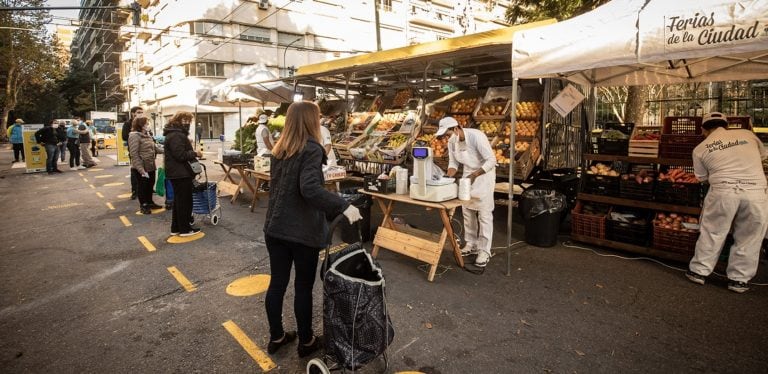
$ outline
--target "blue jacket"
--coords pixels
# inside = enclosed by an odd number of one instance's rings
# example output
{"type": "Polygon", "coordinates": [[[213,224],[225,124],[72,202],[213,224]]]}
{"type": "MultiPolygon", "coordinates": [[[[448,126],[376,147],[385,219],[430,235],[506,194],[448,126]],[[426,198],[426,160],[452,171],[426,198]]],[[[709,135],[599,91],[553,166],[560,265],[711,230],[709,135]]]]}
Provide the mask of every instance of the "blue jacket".
{"type": "Polygon", "coordinates": [[[12,144],[18,144],[23,143],[23,139],[22,126],[15,124],[13,124],[11,132],[10,139],[9,139],[12,144]]]}
{"type": "Polygon", "coordinates": [[[322,248],[326,246],[328,230],[326,216],[334,217],[340,214],[350,205],[345,199],[324,189],[324,179],[322,169],[324,150],[320,144],[313,140],[309,140],[302,151],[287,159],[278,159],[273,156],[271,162],[271,174],[269,203],[264,226],[264,233],[273,238],[301,244],[313,248],[322,248]]]}

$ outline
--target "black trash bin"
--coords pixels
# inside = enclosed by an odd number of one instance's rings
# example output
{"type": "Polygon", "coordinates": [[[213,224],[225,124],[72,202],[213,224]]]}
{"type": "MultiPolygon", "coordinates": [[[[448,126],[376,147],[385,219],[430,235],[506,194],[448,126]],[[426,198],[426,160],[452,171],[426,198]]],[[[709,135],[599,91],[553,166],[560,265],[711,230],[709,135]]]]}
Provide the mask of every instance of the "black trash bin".
{"type": "Polygon", "coordinates": [[[551,247],[557,244],[561,218],[566,206],[566,196],[559,192],[551,190],[537,189],[530,189],[523,192],[520,207],[521,213],[524,219],[525,235],[524,235],[526,243],[540,247],[551,247]]]}
{"type": "Polygon", "coordinates": [[[362,194],[355,189],[343,189],[340,194],[343,198],[359,209],[360,213],[363,218],[359,221],[360,227],[360,234],[358,234],[358,229],[356,224],[352,225],[345,219],[339,223],[339,232],[342,240],[347,243],[355,243],[362,237],[363,244],[371,240],[371,231],[370,227],[372,199],[370,195],[362,194]]]}

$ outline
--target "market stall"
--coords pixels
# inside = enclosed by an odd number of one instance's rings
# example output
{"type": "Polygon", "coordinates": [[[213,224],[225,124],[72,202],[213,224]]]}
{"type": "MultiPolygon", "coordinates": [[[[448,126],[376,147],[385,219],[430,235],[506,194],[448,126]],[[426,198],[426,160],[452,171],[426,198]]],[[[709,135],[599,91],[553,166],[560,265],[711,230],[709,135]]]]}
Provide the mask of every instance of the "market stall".
{"type": "MultiPolygon", "coordinates": [[[[695,2],[672,2],[656,0],[615,0],[586,14],[560,23],[518,33],[513,36],[512,63],[513,78],[560,77],[585,86],[590,97],[589,123],[594,123],[596,86],[662,84],[733,80],[764,79],[768,74],[768,3],[764,1],[703,0],[695,2]]],[[[573,238],[580,241],[654,256],[686,261],[690,258],[697,235],[695,220],[700,212],[701,186],[690,179],[691,164],[690,151],[700,140],[700,118],[669,117],[658,131],[660,139],[654,139],[654,129],[636,130],[625,127],[616,131],[627,131],[619,139],[627,141],[625,153],[607,152],[611,143],[621,143],[617,140],[598,138],[598,153],[583,156],[586,180],[573,213],[573,238]],[[649,214],[624,222],[611,221],[610,210],[633,211],[649,214]],[[635,167],[645,164],[652,166],[643,170],[635,167]],[[629,165],[635,169],[623,170],[621,165],[629,165]]],[[[586,140],[589,135],[585,126],[582,135],[586,140]]],[[[748,123],[742,122],[733,126],[747,127],[748,123]]]]}

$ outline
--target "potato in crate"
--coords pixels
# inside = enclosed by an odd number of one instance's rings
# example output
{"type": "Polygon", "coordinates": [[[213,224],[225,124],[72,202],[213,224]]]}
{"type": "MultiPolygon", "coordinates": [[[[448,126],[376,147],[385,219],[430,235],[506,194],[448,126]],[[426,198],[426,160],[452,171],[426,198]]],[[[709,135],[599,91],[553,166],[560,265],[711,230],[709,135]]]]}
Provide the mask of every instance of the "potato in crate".
{"type": "Polygon", "coordinates": [[[653,247],[657,249],[686,254],[693,254],[695,251],[695,247],[699,234],[699,222],[697,217],[673,213],[668,213],[658,212],[653,222],[653,247]]]}
{"type": "Polygon", "coordinates": [[[623,167],[620,162],[615,162],[611,165],[597,163],[589,167],[583,180],[582,188],[582,192],[592,194],[612,196],[619,196],[620,186],[620,174],[623,167]]]}
{"type": "Polygon", "coordinates": [[[654,197],[654,189],[656,173],[652,165],[634,165],[630,171],[621,175],[620,188],[620,197],[629,199],[642,200],[652,200],[654,197]]]}

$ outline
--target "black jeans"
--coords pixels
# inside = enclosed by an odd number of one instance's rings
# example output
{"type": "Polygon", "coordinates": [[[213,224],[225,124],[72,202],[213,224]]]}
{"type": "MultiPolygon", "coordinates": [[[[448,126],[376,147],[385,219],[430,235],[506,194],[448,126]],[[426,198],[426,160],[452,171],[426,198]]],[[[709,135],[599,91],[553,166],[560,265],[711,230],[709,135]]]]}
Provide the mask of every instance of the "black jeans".
{"type": "Polygon", "coordinates": [[[312,293],[318,262],[319,248],[312,248],[296,243],[265,236],[265,240],[270,259],[271,279],[269,284],[265,301],[265,305],[270,328],[270,340],[279,340],[284,334],[282,319],[283,300],[290,278],[292,265],[295,265],[296,271],[294,282],[294,311],[300,343],[308,343],[313,337],[312,323],[312,315],[313,297],[312,293]]]}
{"type": "Polygon", "coordinates": [[[80,148],[77,139],[69,138],[67,143],[67,147],[70,153],[69,164],[71,168],[76,166],[80,166],[80,148]]]}
{"type": "Polygon", "coordinates": [[[186,233],[191,231],[192,209],[193,204],[192,199],[192,190],[193,186],[191,177],[186,178],[170,179],[174,194],[172,214],[171,232],[178,233],[186,233]]]}
{"type": "Polygon", "coordinates": [[[23,143],[14,143],[12,144],[14,155],[14,159],[17,163],[20,160],[19,155],[21,156],[21,160],[25,162],[25,157],[24,152],[23,143]]]}
{"type": "Polygon", "coordinates": [[[138,187],[137,194],[139,202],[141,206],[146,206],[154,203],[152,198],[153,194],[153,190],[156,178],[155,171],[147,171],[149,178],[142,177],[136,169],[131,168],[131,176],[138,178],[138,187]]]}
{"type": "Polygon", "coordinates": [[[67,143],[62,142],[58,147],[59,147],[59,151],[60,157],[62,162],[64,162],[66,157],[67,143]]]}

